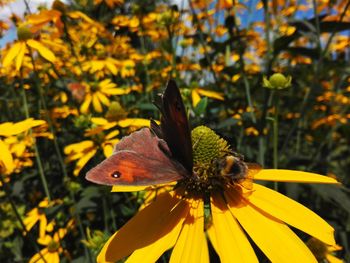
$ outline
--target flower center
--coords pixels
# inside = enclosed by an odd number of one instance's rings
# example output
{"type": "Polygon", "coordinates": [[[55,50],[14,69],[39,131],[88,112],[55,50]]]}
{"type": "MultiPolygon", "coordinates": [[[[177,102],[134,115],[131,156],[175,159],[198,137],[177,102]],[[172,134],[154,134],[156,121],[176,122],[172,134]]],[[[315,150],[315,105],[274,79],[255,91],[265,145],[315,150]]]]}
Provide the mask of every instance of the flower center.
{"type": "Polygon", "coordinates": [[[53,240],[51,240],[47,246],[49,252],[54,252],[58,250],[60,246],[59,247],[59,243],[53,240]]]}
{"type": "Polygon", "coordinates": [[[179,186],[185,191],[184,195],[189,195],[200,196],[208,194],[214,191],[222,191],[227,185],[236,183],[245,178],[245,175],[247,168],[243,161],[238,157],[233,155],[232,151],[230,151],[228,142],[217,135],[214,131],[207,127],[203,126],[199,126],[192,131],[191,135],[192,139],[193,157],[193,164],[194,162],[193,172],[194,176],[185,179],[179,182],[179,186]]]}

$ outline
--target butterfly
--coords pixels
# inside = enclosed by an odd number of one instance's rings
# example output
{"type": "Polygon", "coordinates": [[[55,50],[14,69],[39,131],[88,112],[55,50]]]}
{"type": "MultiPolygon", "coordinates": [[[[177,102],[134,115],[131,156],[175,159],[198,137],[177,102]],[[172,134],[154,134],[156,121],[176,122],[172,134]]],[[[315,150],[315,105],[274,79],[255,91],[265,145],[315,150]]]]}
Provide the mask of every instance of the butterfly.
{"type": "MultiPolygon", "coordinates": [[[[156,104],[161,113],[160,127],[155,121],[151,120],[150,128],[144,128],[131,134],[123,138],[115,147],[112,155],[92,169],[86,174],[86,179],[92,182],[100,184],[109,185],[144,186],[162,184],[173,182],[188,178],[195,179],[196,175],[193,171],[193,158],[190,126],[187,118],[186,111],[181,95],[180,91],[175,81],[170,79],[163,94],[161,94],[156,104]]],[[[244,162],[242,158],[233,155],[229,155],[220,161],[221,176],[227,177],[240,182],[246,178],[251,182],[253,171],[259,170],[258,166],[251,167],[254,169],[248,169],[251,165],[244,162]]],[[[246,187],[250,187],[250,183],[246,187]]]]}
{"type": "Polygon", "coordinates": [[[115,147],[112,155],[87,173],[86,179],[95,183],[107,185],[133,185],[137,186],[148,185],[154,185],[168,183],[192,176],[192,171],[193,165],[191,136],[189,124],[187,119],[185,107],[179,90],[175,81],[170,80],[164,92],[160,97],[156,105],[162,113],[160,127],[155,121],[151,120],[151,128],[143,128],[122,139],[115,147]]]}

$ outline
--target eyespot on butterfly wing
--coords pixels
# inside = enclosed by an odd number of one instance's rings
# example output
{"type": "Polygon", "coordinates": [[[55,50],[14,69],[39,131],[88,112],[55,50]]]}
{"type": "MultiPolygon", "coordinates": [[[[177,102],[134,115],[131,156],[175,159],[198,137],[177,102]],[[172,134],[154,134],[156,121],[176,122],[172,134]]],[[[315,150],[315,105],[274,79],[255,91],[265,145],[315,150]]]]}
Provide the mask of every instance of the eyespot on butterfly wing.
{"type": "Polygon", "coordinates": [[[180,163],[171,158],[171,153],[166,143],[153,134],[148,128],[144,128],[122,139],[115,147],[113,154],[108,158],[92,169],[86,174],[86,179],[97,184],[112,185],[126,185],[143,186],[167,183],[181,179],[185,176],[188,176],[187,171],[180,163]]]}

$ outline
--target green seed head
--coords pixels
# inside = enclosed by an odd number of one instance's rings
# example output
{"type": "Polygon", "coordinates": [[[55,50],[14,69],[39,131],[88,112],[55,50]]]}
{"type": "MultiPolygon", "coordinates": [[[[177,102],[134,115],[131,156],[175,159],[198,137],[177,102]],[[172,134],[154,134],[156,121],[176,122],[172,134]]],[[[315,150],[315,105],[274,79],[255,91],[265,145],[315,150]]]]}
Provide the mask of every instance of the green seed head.
{"type": "Polygon", "coordinates": [[[124,109],[120,104],[119,102],[115,101],[110,103],[108,110],[105,116],[108,121],[117,121],[121,119],[126,118],[127,114],[127,113],[124,109]]]}
{"type": "Polygon", "coordinates": [[[227,152],[229,147],[227,141],[219,137],[214,131],[209,128],[205,126],[199,126],[192,130],[191,136],[192,138],[193,156],[193,160],[195,165],[203,165],[210,164],[214,160],[223,157],[227,152]]]}
{"type": "Polygon", "coordinates": [[[287,88],[291,86],[291,82],[292,80],[291,76],[289,76],[285,77],[283,74],[279,73],[274,73],[268,80],[264,75],[263,82],[264,87],[270,88],[273,89],[282,89],[287,88]]]}
{"type": "Polygon", "coordinates": [[[17,32],[18,40],[27,40],[32,38],[33,36],[33,35],[29,28],[25,26],[20,26],[17,28],[17,32]]]}
{"type": "Polygon", "coordinates": [[[61,245],[57,242],[53,240],[51,240],[47,246],[49,252],[54,252],[58,250],[60,246],[61,245]]]}

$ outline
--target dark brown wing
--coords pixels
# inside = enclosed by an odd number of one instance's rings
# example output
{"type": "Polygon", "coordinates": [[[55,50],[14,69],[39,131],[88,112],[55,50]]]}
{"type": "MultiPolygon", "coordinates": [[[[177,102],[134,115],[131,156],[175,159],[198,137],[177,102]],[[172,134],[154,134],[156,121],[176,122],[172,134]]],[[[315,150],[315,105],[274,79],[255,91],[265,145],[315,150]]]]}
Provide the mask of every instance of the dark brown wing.
{"type": "Polygon", "coordinates": [[[162,114],[161,121],[161,128],[162,134],[164,139],[168,145],[173,157],[178,161],[192,174],[193,162],[192,151],[191,134],[189,125],[184,104],[182,100],[180,92],[175,81],[171,80],[170,79],[165,90],[161,97],[161,100],[158,106],[160,109],[162,114]]]}
{"type": "Polygon", "coordinates": [[[122,139],[116,146],[112,155],[87,173],[86,179],[95,183],[107,185],[153,185],[167,183],[181,179],[188,174],[187,170],[179,163],[169,158],[170,151],[165,142],[152,134],[148,128],[144,128],[122,139]]]}

